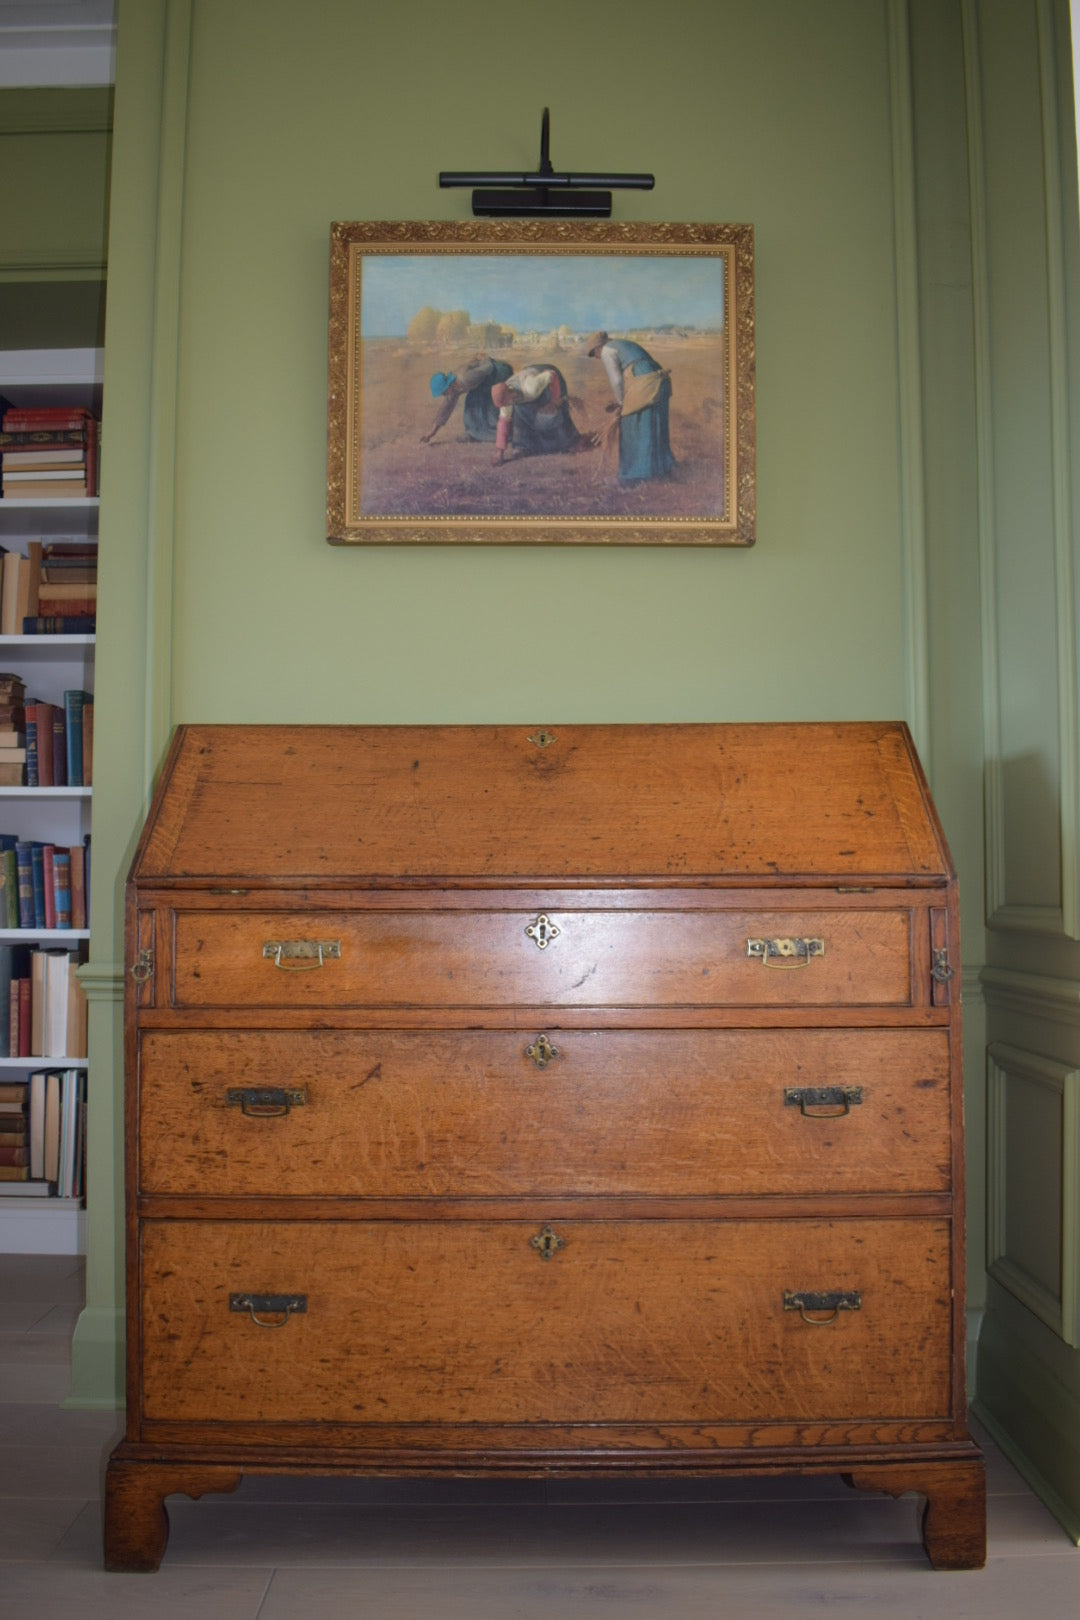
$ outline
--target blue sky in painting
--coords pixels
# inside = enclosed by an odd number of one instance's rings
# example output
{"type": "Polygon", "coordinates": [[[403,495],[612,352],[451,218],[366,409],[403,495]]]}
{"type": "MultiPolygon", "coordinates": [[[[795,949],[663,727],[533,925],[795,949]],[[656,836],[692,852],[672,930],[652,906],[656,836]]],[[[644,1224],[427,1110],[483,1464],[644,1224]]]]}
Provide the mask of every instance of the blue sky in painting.
{"type": "Polygon", "coordinates": [[[361,337],[403,337],[412,318],[427,305],[443,311],[466,309],[474,322],[492,320],[517,330],[545,330],[564,324],[580,332],[604,327],[614,333],[671,324],[718,330],[723,324],[723,260],[719,257],[630,256],[456,255],[452,254],[384,255],[363,256],[361,283],[361,337]]]}

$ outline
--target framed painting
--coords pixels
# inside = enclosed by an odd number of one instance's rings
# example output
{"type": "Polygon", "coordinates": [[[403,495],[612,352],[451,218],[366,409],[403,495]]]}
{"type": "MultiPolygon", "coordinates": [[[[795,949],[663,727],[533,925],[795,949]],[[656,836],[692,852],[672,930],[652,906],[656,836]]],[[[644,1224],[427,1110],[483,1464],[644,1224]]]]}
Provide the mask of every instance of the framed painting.
{"type": "Polygon", "coordinates": [[[334,544],[524,543],[750,545],[755,540],[754,235],[750,225],[504,220],[338,223],[331,227],[327,537],[334,544]]]}

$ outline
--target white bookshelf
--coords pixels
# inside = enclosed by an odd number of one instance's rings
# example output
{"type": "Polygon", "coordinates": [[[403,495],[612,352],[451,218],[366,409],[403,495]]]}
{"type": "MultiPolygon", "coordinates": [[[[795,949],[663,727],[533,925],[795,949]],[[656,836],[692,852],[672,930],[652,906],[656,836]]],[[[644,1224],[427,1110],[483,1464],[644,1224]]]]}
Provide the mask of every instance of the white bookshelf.
{"type": "MultiPolygon", "coordinates": [[[[88,405],[100,419],[104,352],[99,349],[40,349],[0,351],[0,394],[19,406],[88,405]]],[[[0,670],[21,674],[29,697],[62,704],[65,689],[94,690],[95,637],[91,635],[40,636],[0,635],[0,670]]],[[[20,1183],[0,1183],[0,1253],[72,1254],[85,1252],[85,1213],[80,1200],[61,1199],[19,1190],[20,1183]]],[[[77,845],[91,829],[92,788],[81,787],[0,787],[0,832],[59,845],[77,845]]],[[[30,541],[97,538],[99,502],[97,498],[0,501],[0,547],[26,552],[30,541]]],[[[87,929],[1,929],[0,942],[75,949],[90,938],[87,929]]],[[[43,1068],[87,1068],[85,1059],[0,1057],[0,1079],[20,1078],[43,1068]]]]}

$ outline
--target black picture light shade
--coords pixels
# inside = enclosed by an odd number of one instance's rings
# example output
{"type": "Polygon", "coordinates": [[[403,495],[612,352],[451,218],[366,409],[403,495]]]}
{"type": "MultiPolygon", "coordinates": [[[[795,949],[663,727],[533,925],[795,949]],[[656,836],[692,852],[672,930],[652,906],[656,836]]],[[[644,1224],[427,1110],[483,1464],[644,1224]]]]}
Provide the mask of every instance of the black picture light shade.
{"type": "Polygon", "coordinates": [[[530,216],[610,217],[612,204],[611,192],[616,189],[651,190],[655,183],[653,174],[644,173],[555,172],[549,157],[550,111],[545,107],[542,118],[540,162],[536,172],[504,171],[441,171],[438,177],[439,188],[473,187],[473,214],[479,216],[530,216]]]}

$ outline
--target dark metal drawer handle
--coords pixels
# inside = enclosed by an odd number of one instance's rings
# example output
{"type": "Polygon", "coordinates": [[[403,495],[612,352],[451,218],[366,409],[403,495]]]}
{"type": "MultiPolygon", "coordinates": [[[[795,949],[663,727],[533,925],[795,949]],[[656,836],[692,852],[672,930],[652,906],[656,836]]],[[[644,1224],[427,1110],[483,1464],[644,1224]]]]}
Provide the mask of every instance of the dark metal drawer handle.
{"type": "Polygon", "coordinates": [[[779,937],[770,939],[748,938],[746,955],[750,958],[760,960],[765,967],[788,969],[805,968],[812,957],[822,957],[825,953],[825,940],[819,937],[807,937],[799,938],[779,937]]]}
{"type": "Polygon", "coordinates": [[[804,1117],[823,1119],[842,1117],[848,1114],[851,1108],[863,1104],[862,1087],[796,1087],[784,1088],[784,1105],[788,1107],[799,1107],[804,1117]]]}
{"type": "Polygon", "coordinates": [[[261,1328],[281,1328],[286,1325],[291,1314],[305,1314],[307,1310],[307,1295],[250,1294],[234,1293],[229,1296],[229,1312],[249,1313],[253,1322],[261,1328]],[[278,1320],[264,1320],[271,1316],[281,1318],[278,1320]]]}
{"type": "Polygon", "coordinates": [[[264,943],[262,954],[264,959],[272,960],[276,968],[286,971],[312,971],[320,969],[325,961],[341,959],[341,943],[337,940],[323,941],[298,939],[300,940],[268,941],[264,943]]]}
{"type": "Polygon", "coordinates": [[[305,1089],[289,1089],[272,1087],[252,1088],[229,1088],[226,1093],[226,1102],[229,1107],[238,1106],[245,1116],[259,1118],[280,1117],[288,1114],[291,1108],[305,1105],[307,1100],[305,1089]]]}
{"type": "Polygon", "coordinates": [[[857,1311],[861,1309],[861,1295],[859,1291],[835,1292],[793,1292],[785,1291],[783,1295],[783,1307],[785,1311],[799,1311],[804,1321],[812,1325],[828,1325],[836,1321],[841,1311],[857,1311]]]}

